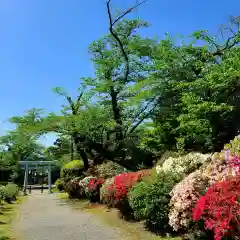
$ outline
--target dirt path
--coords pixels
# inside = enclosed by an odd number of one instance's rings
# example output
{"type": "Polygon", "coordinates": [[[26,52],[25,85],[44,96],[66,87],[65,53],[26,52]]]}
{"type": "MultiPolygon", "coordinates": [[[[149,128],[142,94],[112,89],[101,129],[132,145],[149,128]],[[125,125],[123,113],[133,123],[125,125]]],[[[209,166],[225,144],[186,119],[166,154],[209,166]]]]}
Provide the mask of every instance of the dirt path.
{"type": "Polygon", "coordinates": [[[67,205],[61,205],[59,200],[55,194],[33,194],[26,199],[20,208],[20,213],[18,218],[14,224],[13,230],[18,240],[113,240],[117,239],[120,240],[127,239],[123,235],[120,229],[113,228],[106,225],[99,219],[95,216],[85,212],[76,211],[67,205]]]}

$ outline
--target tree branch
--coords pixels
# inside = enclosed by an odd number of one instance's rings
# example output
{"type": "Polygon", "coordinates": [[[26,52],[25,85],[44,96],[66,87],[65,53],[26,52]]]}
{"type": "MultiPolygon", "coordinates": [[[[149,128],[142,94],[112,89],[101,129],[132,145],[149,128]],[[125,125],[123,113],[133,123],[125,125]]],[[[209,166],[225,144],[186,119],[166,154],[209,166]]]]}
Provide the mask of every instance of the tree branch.
{"type": "MultiPolygon", "coordinates": [[[[113,25],[123,18],[125,16],[130,13],[138,7],[143,4],[147,2],[147,0],[146,0],[139,2],[138,0],[137,3],[133,6],[126,10],[115,19],[112,23],[112,25],[113,25]]],[[[110,4],[110,1],[112,0],[108,0],[108,4],[110,4]]]]}
{"type": "Polygon", "coordinates": [[[155,96],[154,98],[149,101],[144,108],[141,109],[136,115],[133,120],[133,123],[139,118],[142,113],[144,113],[144,112],[149,106],[156,98],[155,96]]]}
{"type": "Polygon", "coordinates": [[[111,34],[117,42],[118,43],[126,64],[125,68],[124,81],[127,82],[128,78],[130,72],[129,59],[128,55],[124,48],[124,45],[118,35],[114,31],[114,25],[118,22],[125,16],[129,13],[131,12],[139,6],[146,2],[148,0],[145,0],[140,2],[136,1],[138,2],[132,7],[128,9],[121,14],[114,20],[113,20],[111,12],[110,5],[111,0],[108,0],[106,4],[107,5],[107,9],[109,21],[109,29],[111,34]]]}
{"type": "Polygon", "coordinates": [[[131,129],[128,133],[127,136],[128,136],[143,122],[148,116],[149,118],[149,115],[153,112],[156,107],[157,107],[158,103],[154,104],[154,105],[148,113],[144,114],[144,115],[131,129]]]}
{"type": "Polygon", "coordinates": [[[79,110],[80,104],[80,102],[83,96],[84,92],[82,91],[79,95],[77,99],[76,104],[77,110],[79,110]]]}

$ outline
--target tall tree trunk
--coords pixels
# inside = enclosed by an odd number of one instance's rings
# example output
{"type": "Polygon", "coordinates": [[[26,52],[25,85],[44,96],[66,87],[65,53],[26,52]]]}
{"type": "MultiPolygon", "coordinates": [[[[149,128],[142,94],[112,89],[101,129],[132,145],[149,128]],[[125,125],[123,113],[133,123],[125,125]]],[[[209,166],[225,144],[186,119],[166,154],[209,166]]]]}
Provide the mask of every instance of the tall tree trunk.
{"type": "Polygon", "coordinates": [[[71,160],[74,160],[74,140],[72,136],[71,135],[70,144],[70,150],[71,160]]]}
{"type": "Polygon", "coordinates": [[[87,155],[85,150],[83,146],[83,142],[85,138],[86,137],[82,137],[76,132],[74,132],[72,136],[76,147],[76,149],[78,153],[81,157],[84,163],[84,168],[86,171],[89,167],[89,164],[87,155]]]}

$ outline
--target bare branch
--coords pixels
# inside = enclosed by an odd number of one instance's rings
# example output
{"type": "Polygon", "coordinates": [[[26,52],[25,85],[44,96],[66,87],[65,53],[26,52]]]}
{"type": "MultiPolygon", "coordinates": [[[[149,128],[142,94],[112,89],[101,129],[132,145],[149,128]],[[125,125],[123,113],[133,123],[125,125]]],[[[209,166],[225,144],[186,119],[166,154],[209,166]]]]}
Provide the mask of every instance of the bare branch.
{"type": "MultiPolygon", "coordinates": [[[[114,25],[116,23],[120,20],[125,16],[130,13],[138,7],[143,4],[147,2],[147,0],[146,0],[139,2],[138,0],[137,3],[133,6],[126,10],[115,19],[112,24],[114,25]]],[[[110,2],[109,0],[108,2],[110,2]]]]}
{"type": "Polygon", "coordinates": [[[156,104],[152,109],[139,120],[131,129],[128,133],[128,137],[142,122],[146,119],[147,119],[148,116],[152,113],[156,106],[156,104]]]}
{"type": "MultiPolygon", "coordinates": [[[[129,136],[142,122],[146,119],[147,119],[157,106],[158,104],[159,103],[155,103],[153,107],[150,109],[152,110],[150,110],[140,118],[138,122],[132,127],[128,133],[128,134],[125,135],[129,136]]],[[[148,107],[150,104],[147,106],[148,107]]],[[[155,98],[154,99],[155,101],[155,98]]]]}
{"type": "Polygon", "coordinates": [[[118,35],[114,31],[114,25],[118,22],[125,16],[129,13],[131,12],[139,6],[148,1],[146,0],[144,0],[140,2],[136,1],[138,2],[133,6],[128,9],[121,14],[114,20],[113,20],[111,11],[110,6],[110,4],[111,0],[107,0],[106,6],[107,4],[107,9],[109,21],[109,29],[111,34],[117,42],[118,43],[126,64],[125,69],[124,80],[126,83],[130,72],[129,59],[128,55],[125,49],[124,50],[124,45],[118,35]]]}
{"type": "Polygon", "coordinates": [[[113,27],[113,23],[110,7],[110,0],[108,0],[107,4],[107,8],[109,20],[109,24],[110,24],[109,28],[110,32],[115,39],[118,43],[120,48],[125,61],[126,66],[125,67],[125,74],[124,79],[127,83],[128,76],[130,71],[129,61],[129,58],[124,48],[124,46],[122,42],[116,33],[114,32],[113,27]]]}
{"type": "Polygon", "coordinates": [[[146,107],[144,107],[137,113],[132,122],[134,123],[140,116],[140,115],[146,111],[144,110],[148,110],[147,109],[150,105],[156,98],[156,97],[152,98],[145,106],[146,107]]]}
{"type": "Polygon", "coordinates": [[[79,95],[77,99],[76,104],[77,110],[78,110],[80,106],[80,102],[83,96],[84,92],[82,91],[79,95]]]}

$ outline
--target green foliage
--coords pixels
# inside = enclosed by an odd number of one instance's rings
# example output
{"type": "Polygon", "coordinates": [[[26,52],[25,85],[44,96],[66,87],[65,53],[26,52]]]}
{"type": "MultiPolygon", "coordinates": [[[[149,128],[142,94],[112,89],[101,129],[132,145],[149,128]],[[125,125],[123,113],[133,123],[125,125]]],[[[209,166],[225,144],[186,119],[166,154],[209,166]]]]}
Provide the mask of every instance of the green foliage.
{"type": "Polygon", "coordinates": [[[1,188],[1,195],[3,191],[3,198],[6,202],[11,203],[9,202],[15,201],[19,193],[19,189],[17,185],[15,184],[10,183],[8,184],[4,187],[3,188],[2,190],[1,188]]]}
{"type": "Polygon", "coordinates": [[[134,216],[138,219],[146,220],[146,224],[149,229],[156,231],[161,231],[169,229],[168,220],[169,208],[168,206],[171,198],[170,193],[176,183],[180,181],[179,176],[171,172],[163,172],[158,175],[152,176],[152,178],[148,178],[133,187],[128,195],[129,203],[134,212],[134,216]]]}
{"type": "Polygon", "coordinates": [[[56,187],[59,191],[63,191],[64,189],[64,182],[65,184],[64,180],[60,178],[61,179],[57,179],[55,183],[56,187]]]}
{"type": "Polygon", "coordinates": [[[77,169],[75,168],[79,169],[83,169],[84,165],[82,160],[73,160],[63,166],[63,169],[77,169]]]}
{"type": "Polygon", "coordinates": [[[0,201],[4,200],[5,196],[5,186],[0,185],[0,201]]]}
{"type": "Polygon", "coordinates": [[[61,178],[66,178],[65,181],[69,181],[66,179],[71,179],[71,178],[83,176],[82,175],[84,167],[83,161],[81,160],[74,160],[65,164],[61,170],[61,178]]]}

